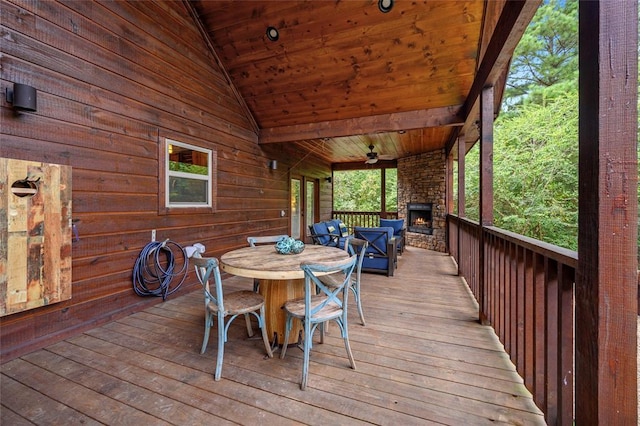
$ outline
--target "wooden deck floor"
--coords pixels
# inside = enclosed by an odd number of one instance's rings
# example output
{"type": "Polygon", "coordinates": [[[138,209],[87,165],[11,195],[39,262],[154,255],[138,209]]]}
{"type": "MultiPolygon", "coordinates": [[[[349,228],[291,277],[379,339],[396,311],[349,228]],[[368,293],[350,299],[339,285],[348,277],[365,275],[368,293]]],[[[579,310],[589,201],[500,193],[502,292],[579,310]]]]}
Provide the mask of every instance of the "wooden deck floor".
{"type": "MultiPolygon", "coordinates": [[[[355,308],[350,310],[350,339],[358,370],[351,370],[335,324],[324,344],[315,344],[311,354],[309,384],[306,392],[299,389],[302,351],[290,347],[285,359],[265,359],[261,340],[247,340],[243,320],[235,321],[225,351],[222,381],[214,382],[216,333],[214,328],[207,353],[199,355],[203,328],[203,312],[200,292],[170,299],[154,307],[58,343],[1,365],[1,425],[41,424],[184,425],[216,424],[310,424],[315,425],[390,424],[449,424],[453,425],[498,424],[534,425],[545,422],[491,329],[477,323],[477,309],[463,282],[456,276],[454,264],[448,256],[410,246],[401,258],[394,278],[363,273],[363,302],[367,326],[360,326],[355,308]]],[[[252,287],[251,280],[232,277],[224,282],[230,286],[252,287]]]]}

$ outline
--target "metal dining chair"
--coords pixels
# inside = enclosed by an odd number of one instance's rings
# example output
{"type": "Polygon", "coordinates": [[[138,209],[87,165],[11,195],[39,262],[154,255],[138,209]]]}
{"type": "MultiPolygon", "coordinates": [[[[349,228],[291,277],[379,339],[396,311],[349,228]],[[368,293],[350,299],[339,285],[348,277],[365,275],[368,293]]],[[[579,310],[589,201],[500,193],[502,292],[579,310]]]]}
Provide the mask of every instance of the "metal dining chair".
{"type": "MultiPolygon", "coordinates": [[[[273,244],[277,243],[282,240],[289,237],[288,235],[272,235],[270,236],[251,236],[247,237],[247,241],[251,247],[255,247],[256,245],[263,244],[273,244]]],[[[254,292],[258,292],[259,288],[259,279],[255,278],[253,284],[254,292]]]]}
{"type": "MultiPolygon", "coordinates": [[[[351,289],[354,295],[358,312],[362,325],[366,325],[364,317],[361,299],[361,276],[363,260],[368,246],[368,241],[354,237],[349,239],[345,246],[345,250],[351,255],[357,255],[358,257],[355,272],[351,278],[351,289]]],[[[342,279],[341,274],[332,274],[320,277],[320,280],[324,283],[331,286],[339,285],[342,279]]],[[[321,337],[322,342],[323,337],[321,337]]]]}
{"type": "Polygon", "coordinates": [[[351,283],[351,289],[354,295],[360,319],[363,326],[366,325],[363,312],[361,297],[361,278],[362,266],[368,245],[368,241],[354,237],[349,240],[347,248],[350,254],[354,254],[358,256],[355,274],[355,278],[352,274],[351,283]]]}
{"type": "Polygon", "coordinates": [[[195,266],[196,274],[204,290],[205,312],[205,327],[201,353],[206,351],[211,328],[217,320],[218,336],[218,348],[215,375],[215,381],[220,380],[224,353],[224,346],[227,340],[229,327],[235,318],[242,315],[247,317],[247,330],[249,337],[253,337],[253,330],[248,319],[249,315],[255,316],[258,321],[258,325],[261,330],[263,342],[268,356],[273,357],[266,331],[264,299],[262,295],[249,290],[239,291],[223,294],[222,284],[218,260],[214,258],[191,257],[191,261],[195,266]],[[210,292],[209,280],[212,276],[215,284],[215,293],[210,292]],[[225,320],[226,316],[231,318],[225,320]]]}
{"type": "MultiPolygon", "coordinates": [[[[298,318],[303,324],[303,364],[300,388],[305,391],[308,381],[309,357],[312,344],[312,337],[319,324],[322,328],[327,321],[335,321],[339,326],[352,370],[357,368],[351,350],[348,338],[348,300],[351,276],[356,266],[357,256],[353,255],[347,259],[329,262],[303,262],[300,266],[305,276],[305,297],[292,300],[285,303],[283,307],[287,315],[284,342],[288,341],[293,320],[298,318]],[[337,286],[328,286],[319,279],[316,273],[342,273],[343,279],[341,284],[337,286]]],[[[280,358],[284,358],[288,346],[283,344],[280,358]]]]}

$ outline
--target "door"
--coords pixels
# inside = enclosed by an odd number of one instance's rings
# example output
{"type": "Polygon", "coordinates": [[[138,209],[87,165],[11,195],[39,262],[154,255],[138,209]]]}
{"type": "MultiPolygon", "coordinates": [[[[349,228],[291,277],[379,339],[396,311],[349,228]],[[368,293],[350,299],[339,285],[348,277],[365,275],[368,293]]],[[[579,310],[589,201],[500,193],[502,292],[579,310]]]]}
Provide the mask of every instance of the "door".
{"type": "Polygon", "coordinates": [[[291,227],[291,235],[293,238],[300,239],[307,242],[308,232],[308,226],[314,223],[319,215],[318,201],[318,185],[315,179],[303,177],[293,177],[291,180],[291,203],[290,207],[291,227]]]}
{"type": "Polygon", "coordinates": [[[304,211],[305,225],[303,230],[303,234],[307,239],[309,232],[309,226],[313,224],[318,216],[318,212],[316,198],[316,188],[317,186],[315,180],[306,180],[305,191],[304,190],[305,207],[304,211]]]}
{"type": "Polygon", "coordinates": [[[290,192],[291,192],[290,205],[290,212],[291,222],[290,226],[291,230],[290,233],[292,238],[300,239],[300,236],[305,234],[302,229],[303,224],[302,215],[302,190],[301,179],[297,178],[292,178],[290,192]]]}

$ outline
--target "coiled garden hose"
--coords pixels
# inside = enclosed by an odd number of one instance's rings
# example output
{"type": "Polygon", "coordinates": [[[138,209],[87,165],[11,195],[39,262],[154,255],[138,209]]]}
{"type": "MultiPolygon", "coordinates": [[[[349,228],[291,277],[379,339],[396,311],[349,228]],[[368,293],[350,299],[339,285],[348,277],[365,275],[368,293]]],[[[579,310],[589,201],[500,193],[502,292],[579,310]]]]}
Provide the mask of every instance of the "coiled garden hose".
{"type": "Polygon", "coordinates": [[[178,244],[169,240],[161,242],[150,242],[142,249],[135,263],[133,271],[133,283],[134,291],[140,296],[153,296],[162,297],[164,302],[169,295],[178,290],[186,278],[188,265],[188,258],[183,248],[178,244]],[[182,268],[176,272],[177,251],[182,256],[183,262],[182,268]],[[178,282],[172,286],[172,282],[179,278],[178,282]]]}

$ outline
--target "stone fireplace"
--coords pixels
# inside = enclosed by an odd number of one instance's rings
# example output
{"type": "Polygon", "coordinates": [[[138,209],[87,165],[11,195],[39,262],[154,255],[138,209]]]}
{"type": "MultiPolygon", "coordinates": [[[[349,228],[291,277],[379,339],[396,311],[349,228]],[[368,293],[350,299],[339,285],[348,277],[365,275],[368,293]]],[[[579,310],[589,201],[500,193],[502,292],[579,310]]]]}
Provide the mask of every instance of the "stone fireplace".
{"type": "Polygon", "coordinates": [[[407,229],[405,243],[408,245],[442,252],[446,252],[446,237],[445,233],[446,221],[445,195],[446,181],[446,161],[444,150],[438,150],[398,160],[398,210],[399,218],[405,218],[407,229]],[[414,219],[408,207],[416,205],[423,210],[412,209],[413,215],[419,215],[414,219]],[[427,209],[430,215],[431,227],[426,227],[428,220],[427,209]],[[421,215],[421,223],[416,228],[414,223],[421,215]]]}

